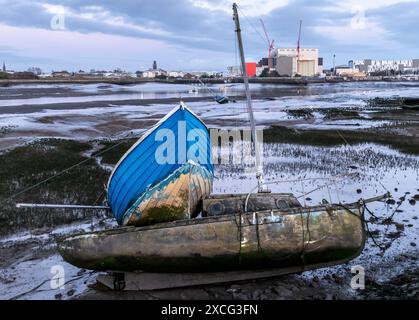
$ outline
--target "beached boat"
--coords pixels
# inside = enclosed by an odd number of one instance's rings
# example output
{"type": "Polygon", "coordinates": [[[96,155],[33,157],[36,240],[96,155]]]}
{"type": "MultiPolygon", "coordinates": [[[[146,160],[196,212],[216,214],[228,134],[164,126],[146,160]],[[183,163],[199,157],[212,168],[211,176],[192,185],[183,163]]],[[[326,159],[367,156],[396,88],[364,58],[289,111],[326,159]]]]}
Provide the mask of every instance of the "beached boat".
{"type": "MultiPolygon", "coordinates": [[[[97,270],[165,272],[169,273],[184,272],[210,272],[236,270],[255,270],[267,268],[288,268],[288,267],[343,263],[356,257],[363,249],[365,238],[362,203],[355,203],[344,206],[334,205],[317,206],[309,208],[298,205],[287,209],[217,215],[196,219],[183,220],[140,227],[126,227],[100,232],[86,233],[65,238],[58,243],[59,251],[66,261],[81,268],[97,270]]],[[[284,200],[293,196],[284,194],[284,200]]]]}
{"type": "Polygon", "coordinates": [[[116,165],[109,179],[107,189],[108,203],[116,219],[120,225],[143,225],[149,223],[160,222],[190,218],[199,212],[199,204],[205,196],[209,195],[212,190],[213,168],[211,161],[211,148],[208,128],[196,115],[181,102],[179,106],[175,108],[142,136],[126,153],[116,165]]]}

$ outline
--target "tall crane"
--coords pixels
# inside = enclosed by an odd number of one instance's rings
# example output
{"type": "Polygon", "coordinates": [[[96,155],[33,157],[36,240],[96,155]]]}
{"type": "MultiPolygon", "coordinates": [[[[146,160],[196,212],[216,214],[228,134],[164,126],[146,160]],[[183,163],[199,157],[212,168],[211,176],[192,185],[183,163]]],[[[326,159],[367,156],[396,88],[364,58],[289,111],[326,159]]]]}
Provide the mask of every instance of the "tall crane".
{"type": "Polygon", "coordinates": [[[297,74],[299,70],[298,70],[300,58],[300,46],[301,34],[302,24],[302,20],[300,20],[299,29],[297,44],[297,74]]]}
{"type": "Polygon", "coordinates": [[[264,23],[262,19],[260,19],[260,21],[262,25],[266,38],[268,45],[268,65],[269,71],[271,70],[273,66],[272,59],[272,52],[274,48],[274,40],[270,40],[269,36],[267,32],[267,30],[264,23]]]}

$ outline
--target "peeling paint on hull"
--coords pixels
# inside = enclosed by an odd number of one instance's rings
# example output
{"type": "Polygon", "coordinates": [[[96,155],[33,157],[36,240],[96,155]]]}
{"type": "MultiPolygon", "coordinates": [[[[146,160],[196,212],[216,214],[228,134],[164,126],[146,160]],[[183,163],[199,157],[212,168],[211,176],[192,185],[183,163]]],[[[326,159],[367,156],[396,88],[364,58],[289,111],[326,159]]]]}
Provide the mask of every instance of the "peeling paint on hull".
{"type": "Polygon", "coordinates": [[[347,206],[350,211],[338,206],[321,206],[309,208],[295,208],[287,210],[230,215],[170,222],[144,227],[125,227],[112,230],[84,234],[68,237],[59,241],[59,251],[66,261],[81,268],[106,271],[192,272],[199,272],[237,270],[250,270],[270,268],[286,268],[300,266],[302,271],[305,266],[316,265],[320,266],[346,262],[358,256],[364,247],[365,239],[365,229],[362,221],[363,209],[357,204],[347,206]]]}

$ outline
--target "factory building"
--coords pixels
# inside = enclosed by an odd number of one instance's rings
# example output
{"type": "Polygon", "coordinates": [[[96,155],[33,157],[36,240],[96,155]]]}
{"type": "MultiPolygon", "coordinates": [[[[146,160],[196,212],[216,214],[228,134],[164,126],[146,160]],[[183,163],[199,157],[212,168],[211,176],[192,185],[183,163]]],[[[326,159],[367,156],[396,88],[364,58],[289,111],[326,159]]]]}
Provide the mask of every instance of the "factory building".
{"type": "Polygon", "coordinates": [[[281,75],[292,76],[300,75],[301,76],[314,76],[320,74],[322,70],[323,66],[322,67],[323,60],[319,58],[319,50],[314,48],[301,48],[299,57],[298,59],[297,48],[279,48],[274,51],[274,56],[276,59],[276,68],[277,72],[281,75]],[[321,65],[318,65],[320,61],[321,65]]]}
{"type": "MultiPolygon", "coordinates": [[[[248,76],[249,77],[253,77],[257,75],[257,67],[258,67],[256,63],[254,62],[246,62],[246,72],[248,76]]],[[[239,66],[230,66],[228,67],[227,68],[228,72],[228,76],[237,77],[241,77],[242,75],[242,68],[239,66]]]]}
{"type": "Polygon", "coordinates": [[[353,60],[349,61],[349,65],[355,68],[359,69],[359,71],[367,73],[379,72],[388,71],[394,71],[401,72],[412,69],[419,68],[419,59],[407,60],[379,60],[365,59],[363,60],[353,60]]]}

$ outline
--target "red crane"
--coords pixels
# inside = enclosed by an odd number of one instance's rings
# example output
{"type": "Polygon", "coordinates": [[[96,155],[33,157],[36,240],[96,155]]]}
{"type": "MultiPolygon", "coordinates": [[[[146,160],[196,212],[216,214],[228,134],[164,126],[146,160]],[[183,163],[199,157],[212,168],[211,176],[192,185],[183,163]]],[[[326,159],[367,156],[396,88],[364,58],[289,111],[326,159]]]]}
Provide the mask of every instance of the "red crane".
{"type": "Polygon", "coordinates": [[[266,38],[268,45],[268,66],[269,70],[271,70],[273,66],[272,63],[272,52],[274,48],[274,40],[270,40],[269,36],[266,29],[265,25],[262,19],[260,19],[260,21],[262,25],[266,38]]]}
{"type": "Polygon", "coordinates": [[[300,48],[301,32],[302,24],[302,20],[300,20],[299,29],[297,44],[297,73],[298,71],[298,63],[300,59],[300,48]]]}

